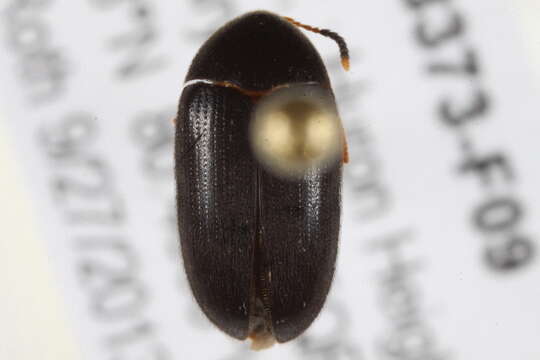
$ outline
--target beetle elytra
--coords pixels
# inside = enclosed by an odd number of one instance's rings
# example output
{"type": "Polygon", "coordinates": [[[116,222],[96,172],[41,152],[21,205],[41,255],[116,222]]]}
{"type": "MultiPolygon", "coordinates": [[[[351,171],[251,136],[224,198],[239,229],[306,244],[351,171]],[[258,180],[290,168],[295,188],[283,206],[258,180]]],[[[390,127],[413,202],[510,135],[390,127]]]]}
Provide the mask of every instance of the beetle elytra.
{"type": "Polygon", "coordinates": [[[295,338],[307,329],[321,311],[332,281],[337,253],[340,222],[342,164],[347,158],[345,139],[327,72],[319,54],[298,28],[302,27],[334,39],[340,47],[343,67],[348,69],[349,61],[347,48],[341,36],[328,30],[320,30],[268,12],[257,11],[236,18],[214,33],[199,50],[190,67],[181,97],[176,122],[175,151],[178,221],[182,254],[187,275],[194,296],[206,316],[223,331],[238,339],[253,338],[252,348],[265,348],[276,342],[285,342],[295,338]]]}

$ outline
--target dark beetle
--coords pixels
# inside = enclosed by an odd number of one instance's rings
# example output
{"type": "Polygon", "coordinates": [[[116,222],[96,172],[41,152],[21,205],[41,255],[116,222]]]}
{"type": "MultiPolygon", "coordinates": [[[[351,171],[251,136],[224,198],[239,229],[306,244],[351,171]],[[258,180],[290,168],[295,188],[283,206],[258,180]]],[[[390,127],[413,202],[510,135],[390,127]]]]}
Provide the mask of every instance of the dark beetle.
{"type": "Polygon", "coordinates": [[[324,304],[334,273],[340,225],[340,197],[342,164],[346,159],[346,148],[329,79],[322,60],[310,42],[296,27],[302,27],[329,37],[338,42],[344,67],[348,68],[348,53],[343,39],[333,32],[310,27],[268,12],[258,11],[239,17],[218,30],[200,49],[188,72],[177,115],[175,149],[178,217],[181,246],[185,267],[194,296],[207,317],[223,331],[238,339],[252,338],[254,348],[265,348],[275,341],[286,342],[300,335],[314,320],[324,304]]]}

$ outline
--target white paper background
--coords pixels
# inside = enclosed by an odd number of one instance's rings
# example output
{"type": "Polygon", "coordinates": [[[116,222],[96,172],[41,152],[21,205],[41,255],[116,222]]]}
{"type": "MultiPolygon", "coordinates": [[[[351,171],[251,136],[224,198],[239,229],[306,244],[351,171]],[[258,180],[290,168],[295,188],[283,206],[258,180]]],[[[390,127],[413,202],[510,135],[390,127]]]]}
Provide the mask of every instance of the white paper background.
{"type": "MultiPolygon", "coordinates": [[[[435,0],[420,11],[409,8],[404,0],[354,3],[282,1],[110,1],[9,0],[1,8],[0,105],[14,160],[23,172],[22,182],[29,194],[42,246],[46,247],[67,325],[85,359],[269,359],[283,357],[302,359],[537,359],[540,354],[539,264],[535,256],[524,268],[497,272],[485,262],[485,249],[500,246],[512,235],[528,237],[533,247],[538,247],[540,201],[537,133],[539,110],[533,79],[513,14],[503,1],[435,0]],[[234,16],[262,7],[316,26],[330,28],[345,36],[351,49],[352,70],[345,74],[338,64],[336,44],[308,33],[327,63],[349,139],[352,163],[345,168],[343,222],[337,276],[326,308],[309,332],[298,340],[261,353],[252,353],[246,344],[228,338],[203,319],[187,287],[177,251],[171,166],[172,118],[187,68],[197,49],[211,32],[234,16]],[[502,197],[515,201],[522,215],[511,230],[486,234],[473,227],[473,214],[482,204],[502,197]],[[504,156],[512,172],[512,181],[505,180],[497,166],[493,166],[494,185],[484,186],[477,172],[460,175],[459,168],[466,158],[460,144],[466,135],[479,158],[494,154],[504,156]],[[447,99],[457,111],[467,106],[478,89],[489,98],[485,114],[458,130],[442,123],[437,106],[447,99]],[[444,30],[454,17],[463,22],[463,32],[433,47],[422,46],[414,29],[424,23],[430,35],[444,30]],[[478,75],[428,73],[432,63],[459,62],[467,50],[478,59],[478,75]],[[42,87],[49,85],[51,73],[57,90],[43,98],[42,87]],[[129,74],[130,63],[145,65],[129,74]]],[[[29,261],[27,267],[47,268],[29,261]]]]}

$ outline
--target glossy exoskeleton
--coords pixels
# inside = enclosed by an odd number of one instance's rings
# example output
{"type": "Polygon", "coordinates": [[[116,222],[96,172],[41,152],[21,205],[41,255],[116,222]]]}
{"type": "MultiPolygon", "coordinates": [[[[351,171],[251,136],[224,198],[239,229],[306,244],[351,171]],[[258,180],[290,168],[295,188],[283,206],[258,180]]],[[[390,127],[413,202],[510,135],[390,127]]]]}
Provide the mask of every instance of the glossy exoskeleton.
{"type": "Polygon", "coordinates": [[[347,155],[342,145],[338,158],[311,166],[288,176],[262,164],[255,154],[250,128],[256,108],[269,97],[292,88],[300,88],[300,101],[316,107],[324,96],[325,107],[338,114],[326,69],[317,51],[297,27],[303,27],[330,37],[339,43],[344,66],[348,67],[348,54],[343,40],[335,33],[310,27],[268,12],[258,11],[242,16],[225,25],[210,37],[197,53],[188,72],[177,115],[175,149],[178,219],[181,247],[186,273],[195,298],[207,317],[224,332],[238,339],[253,338],[254,347],[267,347],[275,341],[285,342],[296,337],[309,327],[323,307],[334,275],[340,225],[340,200],[342,164],[347,155]]]}

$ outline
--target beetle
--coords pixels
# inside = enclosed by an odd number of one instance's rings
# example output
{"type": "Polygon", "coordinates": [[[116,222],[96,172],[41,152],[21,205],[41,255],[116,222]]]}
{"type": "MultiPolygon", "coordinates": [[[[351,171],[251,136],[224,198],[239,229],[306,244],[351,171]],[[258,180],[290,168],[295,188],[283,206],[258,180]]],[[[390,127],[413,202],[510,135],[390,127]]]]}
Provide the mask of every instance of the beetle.
{"type": "Polygon", "coordinates": [[[193,60],[186,77],[175,121],[175,168],[178,224],[183,262],[192,292],[204,314],[221,330],[237,339],[252,338],[252,348],[259,349],[294,339],[310,326],[324,305],[334,274],[340,226],[342,164],[347,161],[346,143],[326,68],[316,49],[298,28],[303,28],[331,38],[339,45],[343,67],[347,70],[349,65],[348,51],[344,40],[332,31],[312,27],[266,11],[255,11],[236,18],[215,32],[201,47],[193,60]]]}

